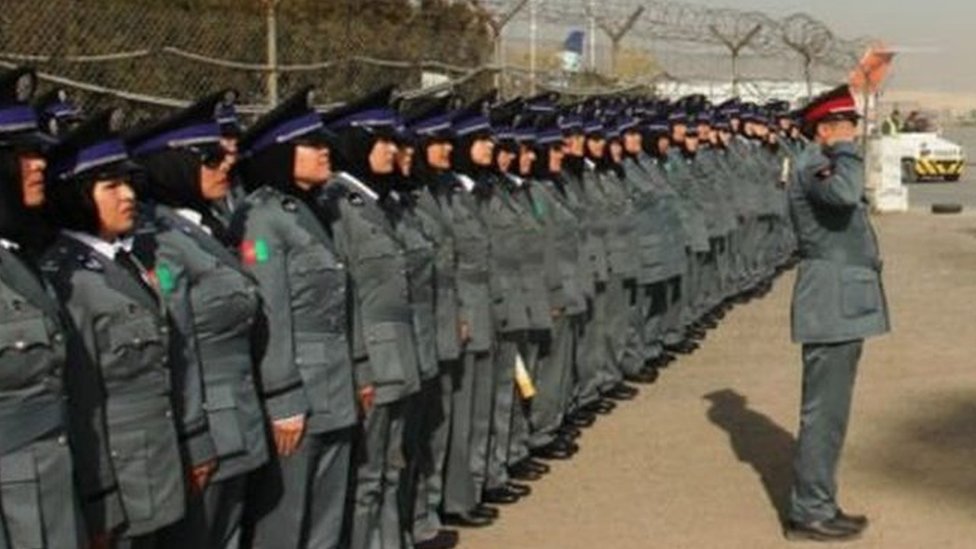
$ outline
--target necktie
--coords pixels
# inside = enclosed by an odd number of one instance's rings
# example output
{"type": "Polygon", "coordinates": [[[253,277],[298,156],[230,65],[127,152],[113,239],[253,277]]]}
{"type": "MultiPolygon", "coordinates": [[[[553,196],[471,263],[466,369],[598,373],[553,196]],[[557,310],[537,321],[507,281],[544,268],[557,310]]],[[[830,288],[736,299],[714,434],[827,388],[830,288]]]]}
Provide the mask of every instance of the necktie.
{"type": "Polygon", "coordinates": [[[152,295],[155,300],[156,294],[156,290],[148,283],[148,275],[140,265],[135,261],[130,253],[124,250],[117,250],[115,258],[116,263],[129,272],[140,285],[144,289],[152,295]]]}

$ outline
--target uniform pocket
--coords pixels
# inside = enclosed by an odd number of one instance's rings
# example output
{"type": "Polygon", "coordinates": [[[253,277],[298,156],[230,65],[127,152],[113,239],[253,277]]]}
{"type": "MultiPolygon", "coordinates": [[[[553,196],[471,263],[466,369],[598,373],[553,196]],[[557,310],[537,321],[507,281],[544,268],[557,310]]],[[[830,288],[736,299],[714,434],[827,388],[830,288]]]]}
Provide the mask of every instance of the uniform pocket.
{"type": "Polygon", "coordinates": [[[128,319],[123,323],[116,323],[111,325],[108,330],[110,350],[114,353],[123,353],[130,350],[137,350],[152,344],[161,344],[161,338],[160,329],[151,315],[146,314],[134,318],[128,319]]]}
{"type": "Polygon", "coordinates": [[[154,509],[152,494],[152,486],[149,472],[147,440],[145,431],[134,431],[111,434],[111,453],[123,506],[126,517],[130,523],[146,521],[153,517],[154,509]]]}
{"type": "Polygon", "coordinates": [[[841,273],[841,288],[842,310],[845,317],[852,318],[870,315],[879,311],[881,305],[880,292],[880,282],[878,273],[871,269],[863,267],[844,267],[841,273]]]}
{"type": "Polygon", "coordinates": [[[50,346],[50,338],[43,316],[36,317],[26,318],[0,323],[0,356],[9,353],[22,353],[39,346],[50,346]]]}
{"type": "Polygon", "coordinates": [[[325,335],[318,333],[305,333],[299,332],[295,334],[296,354],[296,363],[310,404],[314,412],[323,413],[329,413],[329,404],[326,399],[328,393],[329,355],[330,349],[325,335]]]}
{"type": "Polygon", "coordinates": [[[41,506],[40,505],[40,488],[35,460],[32,450],[26,450],[0,458],[0,501],[2,505],[3,521],[12,547],[38,549],[44,547],[41,506]]]}
{"type": "Polygon", "coordinates": [[[404,362],[410,361],[410,367],[415,367],[415,359],[412,352],[404,352],[406,345],[402,345],[400,341],[409,341],[413,336],[409,325],[403,326],[397,323],[387,322],[381,322],[366,327],[367,344],[369,358],[374,374],[374,380],[376,384],[406,383],[406,379],[404,362]]]}
{"type": "Polygon", "coordinates": [[[234,387],[226,385],[222,385],[214,388],[207,392],[206,408],[210,434],[213,440],[218,457],[225,458],[244,453],[246,449],[244,437],[238,415],[237,400],[234,387]]]}

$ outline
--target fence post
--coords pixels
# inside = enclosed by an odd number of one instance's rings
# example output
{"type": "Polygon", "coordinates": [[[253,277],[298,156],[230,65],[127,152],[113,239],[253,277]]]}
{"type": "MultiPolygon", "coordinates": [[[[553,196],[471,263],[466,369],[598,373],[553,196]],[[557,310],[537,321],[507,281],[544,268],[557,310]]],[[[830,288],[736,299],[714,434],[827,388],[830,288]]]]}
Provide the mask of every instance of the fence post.
{"type": "Polygon", "coordinates": [[[278,103],[279,96],[278,79],[277,23],[276,10],[277,5],[280,0],[264,0],[266,7],[267,41],[267,61],[266,90],[266,97],[268,104],[272,107],[278,103]]]}

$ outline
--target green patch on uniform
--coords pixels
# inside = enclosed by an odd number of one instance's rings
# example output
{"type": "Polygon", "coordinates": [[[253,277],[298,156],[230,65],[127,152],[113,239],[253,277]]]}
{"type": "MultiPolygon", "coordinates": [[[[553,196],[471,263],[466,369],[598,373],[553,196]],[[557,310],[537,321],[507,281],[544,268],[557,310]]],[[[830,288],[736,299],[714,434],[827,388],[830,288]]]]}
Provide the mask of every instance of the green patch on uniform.
{"type": "Polygon", "coordinates": [[[533,213],[537,219],[543,219],[546,214],[546,206],[541,200],[533,199],[532,204],[533,213]]]}
{"type": "Polygon", "coordinates": [[[247,240],[241,243],[240,248],[240,254],[242,262],[246,265],[253,265],[267,262],[270,258],[270,249],[265,239],[257,239],[255,240],[247,240]]]}
{"type": "Polygon", "coordinates": [[[150,278],[158,289],[163,295],[167,295],[172,292],[175,286],[175,283],[172,271],[166,264],[160,263],[155,269],[150,272],[150,278]]]}

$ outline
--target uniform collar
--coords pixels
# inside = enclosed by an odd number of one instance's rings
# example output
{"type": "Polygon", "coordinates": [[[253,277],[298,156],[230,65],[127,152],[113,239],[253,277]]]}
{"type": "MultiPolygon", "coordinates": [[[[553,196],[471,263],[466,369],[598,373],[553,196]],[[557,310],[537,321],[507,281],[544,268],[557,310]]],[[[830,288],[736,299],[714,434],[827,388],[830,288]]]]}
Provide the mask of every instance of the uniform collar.
{"type": "Polygon", "coordinates": [[[10,251],[17,251],[20,249],[20,245],[17,243],[6,239],[0,238],[0,246],[10,251]]]}
{"type": "Polygon", "coordinates": [[[476,186],[476,182],[467,175],[462,173],[456,173],[457,179],[458,179],[467,192],[472,192],[476,186]]]}
{"type": "Polygon", "coordinates": [[[78,241],[111,260],[115,260],[116,256],[119,251],[124,251],[131,254],[133,244],[133,238],[129,237],[118,239],[113,242],[109,242],[84,232],[65,230],[62,233],[78,241]]]}
{"type": "Polygon", "coordinates": [[[354,191],[364,195],[375,201],[379,198],[379,195],[366,184],[348,172],[343,171],[336,174],[339,178],[347,182],[351,186],[354,191]]]}
{"type": "Polygon", "coordinates": [[[200,228],[205,232],[212,235],[211,229],[202,223],[203,219],[203,215],[193,209],[185,208],[176,208],[175,213],[179,216],[200,228]]]}

